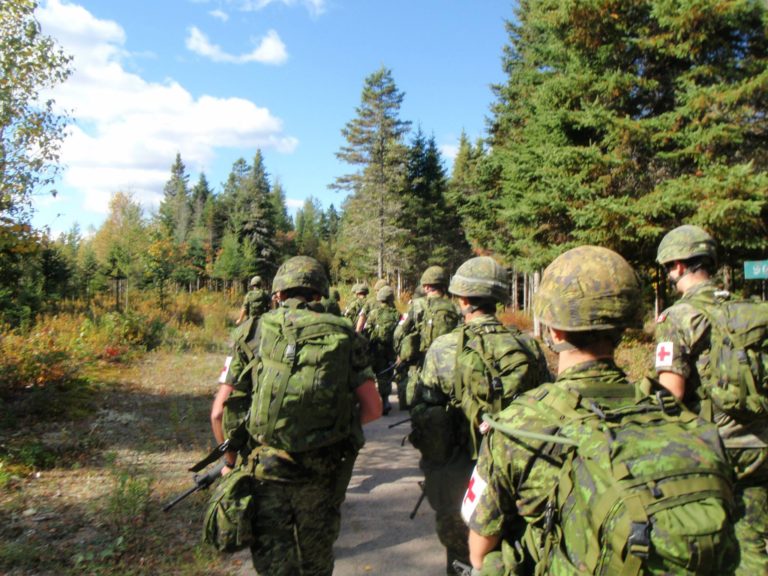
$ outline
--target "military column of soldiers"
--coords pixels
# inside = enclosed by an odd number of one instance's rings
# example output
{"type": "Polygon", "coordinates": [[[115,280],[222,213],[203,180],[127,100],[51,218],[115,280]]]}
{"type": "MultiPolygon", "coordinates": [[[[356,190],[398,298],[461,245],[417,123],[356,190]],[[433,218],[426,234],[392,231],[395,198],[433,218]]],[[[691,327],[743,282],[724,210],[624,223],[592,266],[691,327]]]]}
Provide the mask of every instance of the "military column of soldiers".
{"type": "MultiPolygon", "coordinates": [[[[542,324],[544,341],[556,359],[553,378],[540,345],[531,335],[501,323],[495,314],[508,302],[508,272],[488,255],[469,259],[451,276],[439,265],[424,270],[419,289],[398,323],[393,289],[381,280],[370,295],[366,284],[356,284],[342,314],[320,264],[308,257],[294,257],[279,268],[271,288],[279,307],[240,326],[210,417],[217,441],[227,439],[224,472],[246,469],[257,481],[258,514],[252,520],[251,552],[258,575],[330,575],[333,571],[333,544],[339,532],[341,506],[363,438],[362,425],[389,412],[393,380],[397,383],[399,408],[411,410],[411,443],[420,451],[426,498],[435,512],[437,535],[446,552],[445,574],[489,575],[528,574],[768,574],[768,402],[755,396],[765,395],[765,371],[742,397],[739,411],[718,400],[718,359],[710,357],[717,306],[730,298],[711,281],[717,265],[715,240],[701,228],[685,225],[669,232],[659,246],[658,261],[682,298],[657,319],[656,373],[632,384],[616,362],[616,350],[626,329],[643,326],[642,287],[634,270],[619,254],[602,247],[584,246],[565,252],[546,269],[534,300],[534,315],[542,324]]],[[[751,312],[767,321],[764,304],[751,312]]]]}

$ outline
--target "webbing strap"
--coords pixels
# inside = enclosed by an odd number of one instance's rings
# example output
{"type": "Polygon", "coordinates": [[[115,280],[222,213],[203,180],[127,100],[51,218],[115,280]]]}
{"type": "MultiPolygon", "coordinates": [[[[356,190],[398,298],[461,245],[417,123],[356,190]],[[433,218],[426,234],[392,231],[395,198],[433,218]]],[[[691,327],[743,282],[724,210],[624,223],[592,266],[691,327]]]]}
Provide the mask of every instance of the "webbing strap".
{"type": "Polygon", "coordinates": [[[271,439],[278,420],[279,408],[282,404],[290,377],[293,370],[297,352],[296,347],[296,335],[294,329],[288,329],[283,325],[283,333],[279,343],[275,345],[269,358],[264,358],[265,366],[281,372],[278,380],[268,379],[270,386],[262,384],[259,388],[260,403],[259,408],[259,423],[266,423],[266,428],[263,433],[267,442],[271,439]],[[273,402],[276,409],[269,410],[273,402]]]}

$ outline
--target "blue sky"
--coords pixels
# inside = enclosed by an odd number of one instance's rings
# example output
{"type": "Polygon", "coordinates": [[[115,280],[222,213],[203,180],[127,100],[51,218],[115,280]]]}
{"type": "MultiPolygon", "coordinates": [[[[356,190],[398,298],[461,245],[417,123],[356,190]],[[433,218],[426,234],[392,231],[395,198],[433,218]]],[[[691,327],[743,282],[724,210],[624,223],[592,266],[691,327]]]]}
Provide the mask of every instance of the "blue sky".
{"type": "Polygon", "coordinates": [[[326,186],[354,168],[337,161],[334,154],[344,142],[339,131],[356,115],[365,78],[383,65],[391,70],[398,88],[405,94],[400,117],[434,136],[449,169],[462,130],[473,140],[485,135],[486,121],[493,98],[490,85],[504,81],[500,58],[507,39],[504,22],[513,16],[512,0],[79,0],[41,0],[37,15],[44,30],[74,57],[74,75],[52,95],[75,121],[62,149],[63,175],[55,185],[58,195],[36,194],[34,225],[49,227],[55,235],[77,222],[83,231],[100,226],[106,215],[110,196],[117,191],[131,192],[149,214],[156,208],[177,152],[181,154],[193,185],[202,171],[215,191],[219,191],[234,161],[243,156],[249,162],[261,148],[271,180],[280,179],[290,208],[300,206],[309,195],[339,207],[344,197],[326,186]]]}

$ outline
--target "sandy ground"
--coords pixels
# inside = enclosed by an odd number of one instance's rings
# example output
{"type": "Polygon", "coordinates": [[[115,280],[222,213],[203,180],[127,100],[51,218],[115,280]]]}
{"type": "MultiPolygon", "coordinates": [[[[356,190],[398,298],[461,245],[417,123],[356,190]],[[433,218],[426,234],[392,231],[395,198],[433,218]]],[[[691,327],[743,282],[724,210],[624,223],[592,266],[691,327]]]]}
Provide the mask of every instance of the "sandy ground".
{"type": "MultiPolygon", "coordinates": [[[[389,429],[392,424],[408,417],[407,412],[399,411],[393,394],[393,412],[368,425],[365,430],[367,441],[358,458],[342,512],[342,527],[340,536],[335,546],[336,560],[334,576],[374,575],[379,576],[436,576],[445,574],[445,553],[434,532],[434,513],[425,499],[413,519],[408,518],[420,496],[419,481],[424,477],[418,467],[418,452],[407,441],[401,446],[402,437],[410,431],[410,422],[389,429]]],[[[240,552],[243,568],[238,576],[251,576],[255,573],[251,566],[249,552],[240,552]]]]}

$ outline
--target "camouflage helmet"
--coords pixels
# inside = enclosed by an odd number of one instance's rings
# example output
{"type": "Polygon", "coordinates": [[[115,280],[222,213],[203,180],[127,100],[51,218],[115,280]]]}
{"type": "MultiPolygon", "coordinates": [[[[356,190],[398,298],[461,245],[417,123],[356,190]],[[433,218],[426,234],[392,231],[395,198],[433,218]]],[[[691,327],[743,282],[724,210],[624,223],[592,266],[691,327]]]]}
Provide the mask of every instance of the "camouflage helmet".
{"type": "Polygon", "coordinates": [[[321,264],[314,258],[307,256],[295,256],[283,263],[278,269],[273,281],[273,292],[284,291],[293,288],[307,288],[315,291],[325,297],[328,297],[328,281],[324,270],[321,264]]]}
{"type": "Polygon", "coordinates": [[[423,273],[420,280],[420,285],[433,285],[448,286],[448,275],[445,269],[440,266],[429,266],[423,273]]]}
{"type": "Polygon", "coordinates": [[[250,279],[249,286],[252,287],[261,287],[262,283],[262,279],[260,276],[256,275],[250,279]]]}
{"type": "Polygon", "coordinates": [[[457,269],[456,273],[451,279],[448,291],[453,295],[465,297],[473,297],[494,300],[498,302],[506,302],[508,298],[508,272],[490,256],[479,256],[467,260],[457,269]]]}
{"type": "Polygon", "coordinates": [[[352,289],[352,293],[355,294],[368,294],[369,290],[368,286],[364,283],[357,283],[353,285],[352,289]]]}
{"type": "Polygon", "coordinates": [[[533,308],[535,316],[545,325],[556,329],[573,332],[616,329],[640,325],[642,312],[640,283],[635,272],[622,256],[608,249],[595,246],[581,246],[568,251],[554,260],[545,270],[538,290],[534,296],[533,308]]]}
{"type": "Polygon", "coordinates": [[[695,257],[704,256],[710,257],[714,263],[717,259],[717,249],[715,240],[703,229],[694,225],[682,225],[668,232],[660,242],[657,253],[657,262],[662,265],[679,260],[684,261],[695,257]]]}
{"type": "Polygon", "coordinates": [[[379,278],[374,285],[373,290],[374,292],[378,293],[378,292],[382,287],[387,286],[389,285],[387,280],[383,278],[379,278]]]}
{"type": "Polygon", "coordinates": [[[389,286],[385,285],[378,290],[376,296],[377,301],[382,302],[394,301],[394,293],[393,289],[389,286]]]}

